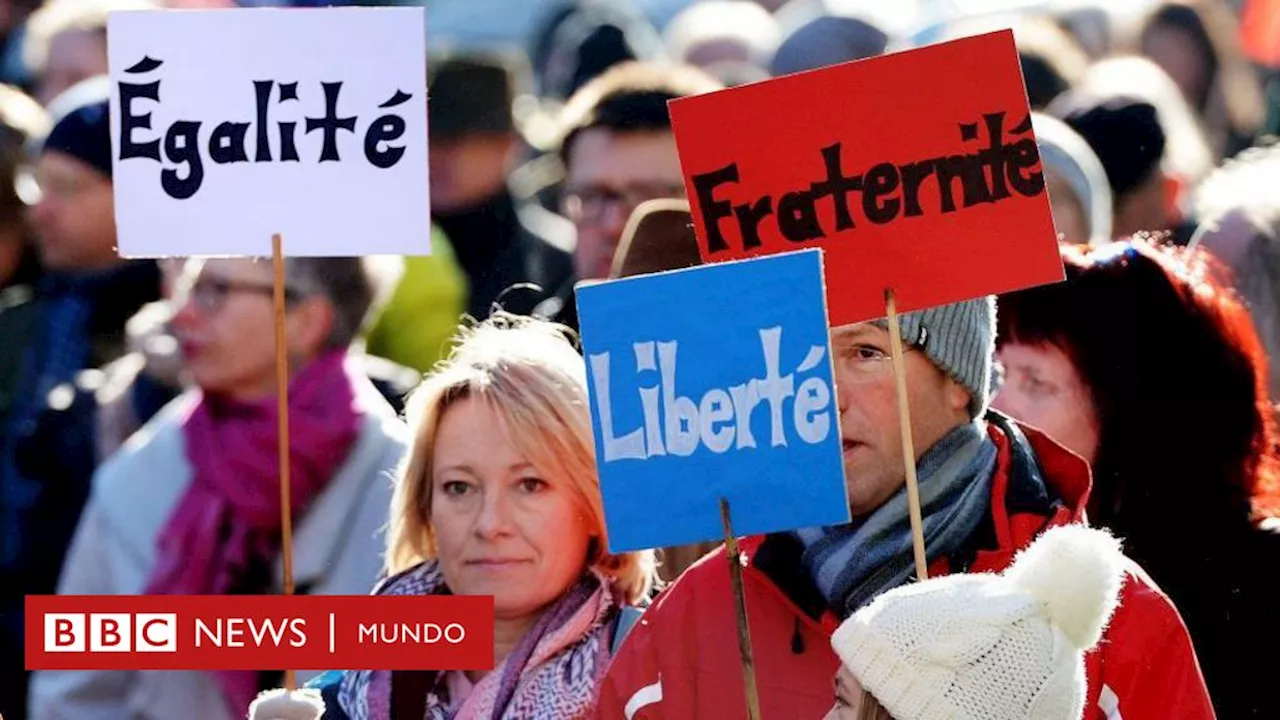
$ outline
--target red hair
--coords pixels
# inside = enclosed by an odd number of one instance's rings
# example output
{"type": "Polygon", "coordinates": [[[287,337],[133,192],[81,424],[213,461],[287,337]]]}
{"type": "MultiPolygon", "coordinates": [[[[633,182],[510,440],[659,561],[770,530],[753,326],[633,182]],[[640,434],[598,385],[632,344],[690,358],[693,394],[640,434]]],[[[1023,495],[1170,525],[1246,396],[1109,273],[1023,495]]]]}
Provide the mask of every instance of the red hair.
{"type": "Polygon", "coordinates": [[[1099,447],[1094,465],[1095,487],[1089,510],[1093,519],[1141,543],[1141,537],[1158,538],[1177,531],[1179,520],[1192,517],[1225,527],[1238,522],[1280,516],[1280,463],[1277,459],[1276,410],[1268,395],[1268,360],[1249,313],[1234,292],[1220,280],[1226,271],[1205,251],[1164,246],[1144,236],[1100,248],[1062,247],[1067,282],[1010,294],[999,301],[999,343],[1052,344],[1066,352],[1092,393],[1099,416],[1099,447]]]}

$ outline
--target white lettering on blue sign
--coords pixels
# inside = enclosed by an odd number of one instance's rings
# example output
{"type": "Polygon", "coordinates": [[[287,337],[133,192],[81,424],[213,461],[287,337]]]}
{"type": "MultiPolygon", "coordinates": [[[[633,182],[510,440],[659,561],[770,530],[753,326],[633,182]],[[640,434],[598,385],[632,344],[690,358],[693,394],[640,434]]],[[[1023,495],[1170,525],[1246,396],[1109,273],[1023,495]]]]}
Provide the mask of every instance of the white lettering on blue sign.
{"type": "Polygon", "coordinates": [[[824,346],[811,346],[804,360],[786,376],[780,374],[781,326],[759,330],[766,371],[764,378],[754,378],[728,388],[711,388],[698,400],[677,393],[678,341],[633,343],[638,375],[657,370],[660,386],[638,387],[643,413],[643,426],[620,435],[614,432],[609,352],[589,355],[603,438],[604,463],[628,459],[641,460],[662,455],[691,456],[701,445],[716,453],[725,453],[735,446],[739,450],[758,447],[751,429],[752,412],[763,402],[769,406],[771,447],[782,447],[788,444],[784,401],[794,396],[789,420],[797,437],[806,444],[819,444],[830,434],[832,389],[822,377],[808,377],[796,385],[796,375],[816,369],[826,353],[824,346]]]}

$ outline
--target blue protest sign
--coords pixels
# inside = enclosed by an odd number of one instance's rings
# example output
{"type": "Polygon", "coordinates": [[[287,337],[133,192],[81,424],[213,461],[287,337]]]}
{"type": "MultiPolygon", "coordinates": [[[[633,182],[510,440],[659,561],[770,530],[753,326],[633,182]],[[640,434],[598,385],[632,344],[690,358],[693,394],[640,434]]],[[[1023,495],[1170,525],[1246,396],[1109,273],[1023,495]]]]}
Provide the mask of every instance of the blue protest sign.
{"type": "Polygon", "coordinates": [[[587,363],[595,444],[611,553],[721,539],[720,497],[729,500],[735,534],[744,535],[847,522],[849,517],[830,353],[820,251],[815,249],[580,286],[577,295],[581,332],[587,363]]]}

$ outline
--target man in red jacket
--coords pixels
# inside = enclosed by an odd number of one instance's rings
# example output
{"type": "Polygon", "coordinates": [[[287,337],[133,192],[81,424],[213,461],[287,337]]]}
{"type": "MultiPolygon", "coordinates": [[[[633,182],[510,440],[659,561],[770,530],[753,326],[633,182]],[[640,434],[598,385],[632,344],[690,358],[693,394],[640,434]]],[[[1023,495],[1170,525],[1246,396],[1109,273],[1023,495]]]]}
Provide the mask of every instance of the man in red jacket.
{"type": "MultiPolygon", "coordinates": [[[[880,593],[914,580],[914,566],[894,377],[885,320],[832,329],[832,348],[852,524],[746,538],[742,543],[745,590],[762,718],[820,718],[833,706],[833,679],[839,663],[828,641],[837,624],[880,593]]],[[[899,322],[907,348],[905,361],[929,574],[1000,571],[1043,530],[1055,525],[1082,521],[1090,483],[1088,465],[1044,436],[987,409],[994,348],[995,299],[985,298],[903,315],[899,322]]],[[[722,547],[688,570],[650,606],[624,642],[603,682],[597,716],[605,719],[746,718],[745,695],[727,563],[722,547]]],[[[1100,647],[1089,655],[1086,720],[1199,720],[1215,718],[1190,640],[1177,610],[1136,564],[1130,566],[1120,603],[1100,647]]]]}

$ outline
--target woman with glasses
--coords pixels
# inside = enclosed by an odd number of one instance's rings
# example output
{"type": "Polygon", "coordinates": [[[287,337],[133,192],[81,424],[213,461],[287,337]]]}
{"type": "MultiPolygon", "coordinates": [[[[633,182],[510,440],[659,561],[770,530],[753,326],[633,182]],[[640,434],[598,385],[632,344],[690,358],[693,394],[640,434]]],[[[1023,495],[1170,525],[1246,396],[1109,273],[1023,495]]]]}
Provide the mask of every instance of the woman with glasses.
{"type": "MultiPolygon", "coordinates": [[[[215,259],[189,263],[176,291],[173,325],[193,388],[168,405],[99,469],[58,589],[61,594],[238,594],[279,592],[282,587],[280,477],[271,264],[250,259],[215,259]]],[[[298,594],[363,594],[377,578],[392,491],[391,478],[407,447],[408,431],[356,364],[348,350],[386,288],[368,259],[296,258],[286,263],[286,347],[290,375],[288,399],[293,531],[293,577],[298,594]]],[[[280,685],[280,677],[251,672],[51,672],[37,674],[32,691],[32,717],[183,717],[191,720],[239,718],[259,690],[280,685]]]]}
{"type": "Polygon", "coordinates": [[[1208,255],[1134,240],[1094,250],[1072,247],[1062,250],[1067,282],[1014,293],[1000,299],[999,355],[1007,380],[993,403],[997,408],[1042,429],[1092,465],[1094,479],[1088,509],[1090,520],[1123,538],[1127,554],[1139,562],[1170,597],[1187,623],[1219,718],[1261,717],[1274,713],[1271,673],[1245,659],[1250,648],[1280,646],[1273,610],[1280,597],[1280,494],[1274,409],[1268,394],[1267,360],[1246,308],[1221,284],[1208,255]]]}

